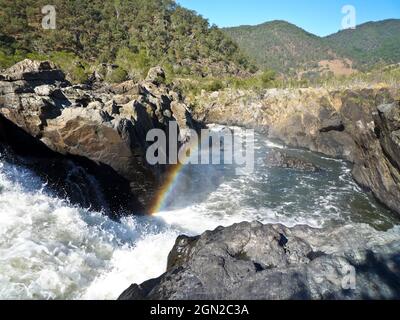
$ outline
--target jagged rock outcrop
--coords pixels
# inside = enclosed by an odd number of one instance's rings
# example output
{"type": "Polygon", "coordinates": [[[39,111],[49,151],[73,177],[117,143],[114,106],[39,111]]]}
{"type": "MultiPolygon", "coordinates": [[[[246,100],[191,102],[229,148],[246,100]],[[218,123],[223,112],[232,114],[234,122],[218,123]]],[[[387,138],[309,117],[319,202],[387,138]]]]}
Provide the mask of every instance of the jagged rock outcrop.
{"type": "Polygon", "coordinates": [[[3,81],[13,82],[18,81],[36,81],[46,83],[46,82],[51,83],[55,81],[65,81],[65,77],[64,73],[56,68],[54,64],[48,61],[34,61],[27,59],[16,64],[8,69],[5,74],[0,75],[0,80],[3,81]]]}
{"type": "Polygon", "coordinates": [[[56,153],[70,157],[79,157],[101,165],[107,166],[121,178],[129,182],[132,193],[144,207],[152,197],[154,191],[162,180],[163,173],[166,168],[162,166],[151,166],[147,163],[145,155],[149,144],[145,138],[150,129],[161,129],[167,133],[169,122],[177,122],[179,132],[183,135],[188,134],[189,129],[196,128],[196,123],[192,120],[191,115],[179,94],[173,91],[161,81],[165,75],[161,68],[150,69],[148,78],[144,82],[135,84],[130,81],[117,85],[104,85],[93,88],[87,85],[72,85],[65,80],[64,74],[49,62],[41,62],[24,60],[4,72],[0,79],[0,114],[56,153]]]}
{"type": "Polygon", "coordinates": [[[399,181],[400,167],[395,155],[397,150],[396,143],[398,135],[399,117],[395,115],[399,107],[398,102],[400,97],[398,89],[386,87],[371,87],[340,90],[331,90],[320,88],[294,89],[272,89],[261,92],[234,90],[227,90],[213,93],[208,95],[204,93],[195,99],[197,107],[194,111],[197,118],[206,122],[235,125],[239,125],[255,128],[266,133],[270,138],[280,140],[290,146],[304,148],[334,157],[343,158],[354,163],[353,175],[358,183],[370,191],[383,203],[396,212],[400,214],[400,186],[399,181]],[[388,111],[387,103],[391,106],[388,111]]]}
{"type": "Polygon", "coordinates": [[[119,297],[123,300],[160,299],[178,300],[183,299],[227,299],[258,299],[262,300],[305,299],[389,299],[400,298],[400,241],[397,230],[392,230],[387,233],[380,233],[365,225],[347,226],[336,229],[314,229],[304,226],[289,228],[279,225],[263,225],[257,222],[249,223],[245,222],[226,228],[221,227],[197,237],[180,236],[169,256],[167,272],[158,278],[147,281],[140,285],[134,284],[119,297]]]}

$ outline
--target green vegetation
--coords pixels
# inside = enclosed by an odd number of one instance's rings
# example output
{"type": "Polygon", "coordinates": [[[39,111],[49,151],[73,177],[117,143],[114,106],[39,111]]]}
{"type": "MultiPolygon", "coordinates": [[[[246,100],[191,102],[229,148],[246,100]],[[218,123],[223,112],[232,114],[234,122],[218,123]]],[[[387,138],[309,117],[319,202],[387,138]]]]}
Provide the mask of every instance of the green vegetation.
{"type": "Polygon", "coordinates": [[[371,85],[384,85],[392,87],[399,88],[400,84],[400,64],[396,64],[385,66],[379,64],[367,71],[363,72],[359,72],[354,74],[350,76],[329,76],[325,78],[320,79],[317,81],[308,83],[308,86],[323,87],[330,87],[334,88],[345,87],[367,87],[371,85]]]}
{"type": "Polygon", "coordinates": [[[234,39],[245,52],[255,60],[260,68],[269,68],[277,71],[286,73],[295,71],[302,68],[308,68],[317,61],[331,58],[328,48],[320,38],[307,32],[300,28],[294,25],[284,21],[272,21],[256,26],[243,26],[224,29],[227,34],[234,39]]]}
{"type": "Polygon", "coordinates": [[[358,87],[365,88],[371,86],[389,86],[395,88],[399,88],[400,84],[400,64],[385,66],[377,66],[367,72],[359,72],[349,76],[336,76],[332,74],[328,74],[313,78],[308,80],[295,78],[279,77],[271,70],[267,70],[254,76],[246,78],[232,77],[228,77],[221,79],[205,79],[201,78],[193,79],[180,79],[177,83],[179,88],[190,100],[195,101],[195,97],[200,95],[203,90],[209,93],[216,91],[228,89],[247,90],[262,92],[266,89],[274,88],[281,89],[293,89],[314,87],[333,88],[349,88],[358,87]]]}
{"type": "Polygon", "coordinates": [[[41,6],[48,4],[48,0],[0,0],[0,69],[8,67],[25,58],[41,60],[51,60],[67,73],[68,79],[75,83],[84,83],[95,70],[108,81],[115,83],[130,79],[138,81],[144,78],[151,67],[161,65],[166,71],[168,83],[177,82],[185,92],[191,95],[199,93],[203,90],[211,92],[226,88],[255,89],[316,86],[367,81],[389,82],[398,80],[398,67],[384,68],[389,64],[400,62],[400,20],[389,20],[361,25],[355,30],[346,30],[324,38],[320,38],[284,21],[275,21],[256,26],[243,26],[221,30],[214,26],[210,26],[206,20],[192,11],[182,8],[172,0],[69,0],[53,0],[57,14],[57,30],[44,30],[41,25],[42,17],[41,6]],[[338,59],[345,65],[352,62],[354,67],[361,71],[350,76],[335,76],[329,66],[321,67],[320,61],[338,59]],[[251,58],[257,63],[258,67],[251,63],[251,58]]]}
{"type": "MultiPolygon", "coordinates": [[[[81,80],[96,66],[102,63],[117,64],[126,72],[128,77],[134,79],[142,78],[150,67],[162,64],[172,75],[209,76],[240,74],[245,75],[254,70],[254,66],[246,58],[234,42],[215,26],[210,26],[207,21],[194,12],[181,7],[172,0],[86,0],[75,1],[55,0],[50,3],[55,6],[57,15],[57,30],[44,30],[41,26],[42,17],[41,7],[48,4],[48,0],[0,0],[0,68],[5,68],[32,54],[53,58],[68,72],[72,73],[71,78],[81,80]],[[65,61],[56,58],[60,56],[66,57],[65,61]]],[[[122,71],[118,69],[117,73],[111,76],[115,80],[124,78],[122,71]]]]}
{"type": "Polygon", "coordinates": [[[116,68],[106,75],[106,81],[110,83],[120,83],[128,79],[128,74],[123,68],[119,67],[116,68]]]}
{"type": "MultiPolygon", "coordinates": [[[[85,82],[90,74],[90,68],[88,63],[80,59],[79,57],[72,53],[63,51],[53,52],[46,56],[38,57],[35,59],[41,60],[45,60],[47,59],[52,61],[60,67],[65,73],[69,75],[70,80],[76,83],[81,83],[85,82]]],[[[32,54],[28,54],[28,58],[35,58],[30,55],[32,54]]]]}
{"type": "Polygon", "coordinates": [[[278,78],[275,72],[267,68],[264,72],[260,72],[250,77],[238,77],[234,76],[222,77],[215,77],[201,78],[203,77],[180,78],[174,79],[177,85],[176,89],[182,91],[185,96],[193,97],[200,94],[202,91],[209,92],[214,92],[228,88],[237,89],[252,89],[259,90],[271,88],[285,87],[286,83],[282,78],[278,78]]]}
{"type": "Polygon", "coordinates": [[[270,68],[289,75],[294,75],[301,71],[314,70],[319,68],[318,63],[323,60],[342,59],[348,59],[354,63],[354,67],[364,71],[373,67],[378,63],[390,64],[400,62],[400,20],[387,20],[383,21],[367,23],[359,26],[354,30],[345,30],[324,38],[313,35],[294,25],[283,21],[274,21],[255,26],[243,26],[223,29],[227,34],[234,39],[247,54],[254,59],[260,68],[270,68]]]}
{"type": "Polygon", "coordinates": [[[380,63],[391,64],[400,62],[400,20],[391,19],[378,22],[370,22],[359,26],[354,30],[345,30],[325,38],[329,43],[331,47],[335,49],[339,53],[347,57],[355,62],[355,67],[362,70],[365,70],[380,63]]]}

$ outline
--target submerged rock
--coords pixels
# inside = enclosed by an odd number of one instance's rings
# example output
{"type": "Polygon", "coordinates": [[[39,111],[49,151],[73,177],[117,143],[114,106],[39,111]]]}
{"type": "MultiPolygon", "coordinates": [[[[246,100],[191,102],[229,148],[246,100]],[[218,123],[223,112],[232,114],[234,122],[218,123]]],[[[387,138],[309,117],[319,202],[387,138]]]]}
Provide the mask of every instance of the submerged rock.
{"type": "Polygon", "coordinates": [[[272,167],[277,167],[291,169],[308,172],[315,172],[320,171],[319,167],[308,161],[298,158],[292,157],[280,151],[275,150],[271,150],[268,154],[266,158],[266,162],[267,166],[272,167]]]}
{"type": "Polygon", "coordinates": [[[176,300],[185,299],[266,299],[270,300],[293,299],[389,299],[400,298],[400,238],[396,229],[387,233],[379,233],[364,225],[342,227],[338,229],[315,229],[305,226],[290,228],[279,225],[263,225],[257,222],[249,223],[245,222],[226,228],[220,227],[213,231],[208,231],[198,237],[179,236],[169,256],[167,272],[158,278],[147,281],[140,285],[134,284],[119,297],[123,300],[160,299],[176,300]]]}

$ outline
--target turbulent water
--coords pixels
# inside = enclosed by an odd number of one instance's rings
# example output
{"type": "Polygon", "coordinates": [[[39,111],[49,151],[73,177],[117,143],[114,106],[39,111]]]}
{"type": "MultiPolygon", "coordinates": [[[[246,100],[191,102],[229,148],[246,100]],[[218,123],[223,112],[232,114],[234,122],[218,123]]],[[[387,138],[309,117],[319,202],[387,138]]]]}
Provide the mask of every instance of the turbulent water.
{"type": "MultiPolygon", "coordinates": [[[[324,170],[314,173],[306,173],[276,168],[267,168],[264,159],[271,148],[285,148],[257,135],[256,140],[256,167],[254,173],[244,176],[236,176],[230,166],[187,166],[183,169],[175,188],[171,193],[162,212],[153,217],[126,217],[119,223],[112,221],[100,213],[71,206],[67,201],[54,197],[44,182],[28,170],[0,160],[0,299],[114,299],[132,283],[140,283],[150,278],[156,277],[165,271],[168,254],[179,234],[197,234],[220,225],[226,226],[236,222],[256,220],[289,225],[306,224],[316,227],[354,223],[366,223],[380,230],[388,230],[399,222],[369,195],[364,193],[352,180],[349,163],[323,157],[306,151],[285,149],[288,153],[309,159],[324,170]]],[[[242,133],[241,129],[235,128],[236,132],[242,133]]]]}

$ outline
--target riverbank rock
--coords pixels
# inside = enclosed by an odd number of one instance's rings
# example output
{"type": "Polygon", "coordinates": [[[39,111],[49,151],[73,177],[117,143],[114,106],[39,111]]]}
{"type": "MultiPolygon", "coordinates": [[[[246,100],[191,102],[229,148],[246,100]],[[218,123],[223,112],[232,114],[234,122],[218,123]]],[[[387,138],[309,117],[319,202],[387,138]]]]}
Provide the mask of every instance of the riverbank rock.
{"type": "MultiPolygon", "coordinates": [[[[109,168],[120,178],[129,182],[132,193],[144,207],[150,202],[156,189],[162,182],[167,167],[162,165],[149,165],[146,160],[146,152],[151,143],[146,141],[146,134],[153,129],[161,129],[169,138],[168,130],[170,122],[177,122],[178,134],[185,135],[189,134],[191,129],[197,129],[196,124],[180,95],[159,80],[165,74],[161,67],[150,69],[147,80],[136,84],[129,82],[118,85],[98,84],[94,87],[87,85],[72,85],[65,80],[65,75],[51,63],[25,60],[4,71],[0,79],[0,114],[53,151],[65,157],[82,158],[109,168]]],[[[129,206],[126,211],[133,211],[129,206]]]]}
{"type": "Polygon", "coordinates": [[[291,299],[385,299],[400,298],[400,239],[397,230],[392,230],[387,233],[379,233],[364,225],[342,227],[338,229],[323,229],[319,230],[304,226],[289,228],[279,225],[263,225],[257,222],[249,223],[245,222],[226,228],[220,227],[213,231],[208,231],[197,237],[180,236],[169,256],[167,272],[158,278],[147,281],[140,285],[134,284],[119,297],[123,300],[160,299],[174,300],[187,299],[223,300],[238,299],[276,300],[291,299]]]}
{"type": "Polygon", "coordinates": [[[319,167],[308,161],[301,159],[293,157],[280,151],[272,150],[267,154],[266,161],[267,166],[271,168],[276,167],[295,170],[299,171],[310,172],[315,172],[320,171],[319,167]]]}
{"type": "Polygon", "coordinates": [[[292,147],[308,149],[332,157],[345,159],[354,163],[353,176],[360,185],[371,192],[383,203],[400,215],[400,187],[399,178],[400,168],[398,160],[398,133],[400,122],[397,114],[399,106],[398,98],[399,90],[393,87],[372,86],[367,88],[332,89],[316,88],[292,89],[271,89],[260,92],[228,89],[219,92],[218,95],[203,93],[194,100],[196,107],[193,111],[196,117],[206,122],[250,127],[266,133],[270,138],[279,140],[292,147]]]}
{"type": "Polygon", "coordinates": [[[400,120],[400,103],[396,103],[380,105],[373,115],[373,126],[369,127],[365,127],[362,123],[359,123],[359,130],[363,133],[354,137],[358,145],[363,146],[358,149],[358,160],[353,170],[353,175],[355,179],[359,184],[368,189],[373,190],[374,194],[384,203],[398,212],[400,211],[400,142],[399,138],[400,120]]]}

